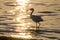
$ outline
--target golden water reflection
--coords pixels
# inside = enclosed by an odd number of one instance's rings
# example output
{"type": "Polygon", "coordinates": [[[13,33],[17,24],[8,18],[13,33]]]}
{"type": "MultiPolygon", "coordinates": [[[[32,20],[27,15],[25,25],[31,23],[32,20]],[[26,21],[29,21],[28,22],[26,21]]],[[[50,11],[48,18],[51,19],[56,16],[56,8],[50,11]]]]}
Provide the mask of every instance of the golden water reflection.
{"type": "Polygon", "coordinates": [[[25,38],[35,38],[33,39],[38,38],[36,39],[41,38],[43,39],[46,40],[44,39],[49,40],[51,37],[51,40],[54,40],[52,38],[56,38],[56,40],[59,40],[60,38],[60,33],[59,35],[60,31],[60,0],[57,1],[53,0],[54,1],[50,0],[52,1],[48,0],[0,0],[0,36],[7,36],[12,37],[25,38]],[[37,14],[38,15],[44,15],[42,17],[44,21],[43,22],[39,22],[42,24],[38,27],[39,29],[38,30],[40,31],[38,35],[37,35],[35,31],[31,31],[31,29],[34,30],[36,30],[35,23],[31,20],[30,15],[31,10],[30,12],[29,10],[31,7],[35,9],[33,15],[37,14]],[[54,12],[52,13],[40,13],[38,12],[43,12],[45,11],[54,12]],[[46,39],[47,38],[49,39],[46,39]]]}
{"type": "Polygon", "coordinates": [[[18,16],[15,17],[15,21],[21,23],[16,25],[20,26],[21,27],[16,27],[15,31],[21,32],[23,33],[19,33],[16,35],[11,35],[12,37],[16,37],[21,38],[19,37],[24,38],[32,38],[32,36],[30,35],[31,34],[24,31],[26,30],[30,27],[31,23],[29,22],[25,22],[27,21],[23,18],[26,18],[30,15],[27,15],[27,11],[25,10],[27,10],[27,6],[29,6],[29,4],[28,4],[30,0],[16,0],[17,4],[17,5],[21,5],[20,6],[16,6],[15,9],[16,10],[13,10],[10,12],[15,11],[19,10],[18,11],[16,14],[18,16]],[[18,14],[18,12],[19,12],[19,13],[18,14]]]}

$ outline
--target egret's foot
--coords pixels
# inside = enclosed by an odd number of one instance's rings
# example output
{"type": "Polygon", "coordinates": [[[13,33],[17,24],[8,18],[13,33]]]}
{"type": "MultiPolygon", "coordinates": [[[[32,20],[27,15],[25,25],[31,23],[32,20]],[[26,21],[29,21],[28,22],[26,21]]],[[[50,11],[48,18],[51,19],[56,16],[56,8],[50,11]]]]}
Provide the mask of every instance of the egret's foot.
{"type": "Polygon", "coordinates": [[[35,30],[34,33],[39,34],[40,34],[40,30],[35,30]]]}

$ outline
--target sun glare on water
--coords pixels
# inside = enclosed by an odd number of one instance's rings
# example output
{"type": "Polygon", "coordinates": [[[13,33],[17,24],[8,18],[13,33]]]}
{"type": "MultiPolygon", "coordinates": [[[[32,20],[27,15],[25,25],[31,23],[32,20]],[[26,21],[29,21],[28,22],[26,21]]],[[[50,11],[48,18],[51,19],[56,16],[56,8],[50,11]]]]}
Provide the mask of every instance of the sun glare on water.
{"type": "MultiPolygon", "coordinates": [[[[19,26],[23,26],[15,29],[18,31],[20,30],[21,32],[21,29],[24,30],[28,29],[27,26],[28,28],[31,23],[27,22],[28,23],[25,22],[26,20],[22,18],[26,18],[27,17],[26,13],[27,15],[26,10],[27,7],[25,6],[27,6],[30,0],[17,0],[15,1],[19,4],[17,5],[21,5],[16,7],[15,6],[15,11],[18,10],[20,12],[15,14],[18,14],[15,19],[16,21],[20,23],[20,24],[17,25],[19,26]]],[[[18,33],[16,36],[16,37],[21,38],[31,38],[31,35],[27,33],[18,33]]],[[[15,37],[15,35],[10,35],[13,37],[15,37]]]]}
{"type": "Polygon", "coordinates": [[[20,5],[26,5],[26,2],[27,4],[29,0],[17,0],[15,1],[19,2],[20,5]]]}

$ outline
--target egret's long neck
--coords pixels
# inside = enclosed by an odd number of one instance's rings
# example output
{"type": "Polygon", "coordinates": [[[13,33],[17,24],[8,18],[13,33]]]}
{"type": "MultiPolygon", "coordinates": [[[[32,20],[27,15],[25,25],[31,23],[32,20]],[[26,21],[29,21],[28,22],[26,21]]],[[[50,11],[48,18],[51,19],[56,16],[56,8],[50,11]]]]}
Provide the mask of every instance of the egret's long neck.
{"type": "Polygon", "coordinates": [[[33,9],[30,15],[31,17],[34,11],[33,9]]]}

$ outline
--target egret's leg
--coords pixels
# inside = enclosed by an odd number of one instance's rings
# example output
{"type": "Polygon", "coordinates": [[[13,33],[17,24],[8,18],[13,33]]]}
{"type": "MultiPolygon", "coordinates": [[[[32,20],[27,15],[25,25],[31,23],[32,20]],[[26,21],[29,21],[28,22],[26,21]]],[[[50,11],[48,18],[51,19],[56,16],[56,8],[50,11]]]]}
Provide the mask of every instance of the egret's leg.
{"type": "Polygon", "coordinates": [[[36,31],[37,29],[37,21],[36,23],[36,31]]]}
{"type": "Polygon", "coordinates": [[[40,27],[40,22],[39,24],[39,29],[40,27]]]}
{"type": "Polygon", "coordinates": [[[40,28],[40,24],[39,22],[39,26],[40,28]]]}
{"type": "Polygon", "coordinates": [[[37,28],[39,31],[40,23],[37,23],[39,24],[37,28]]]}

